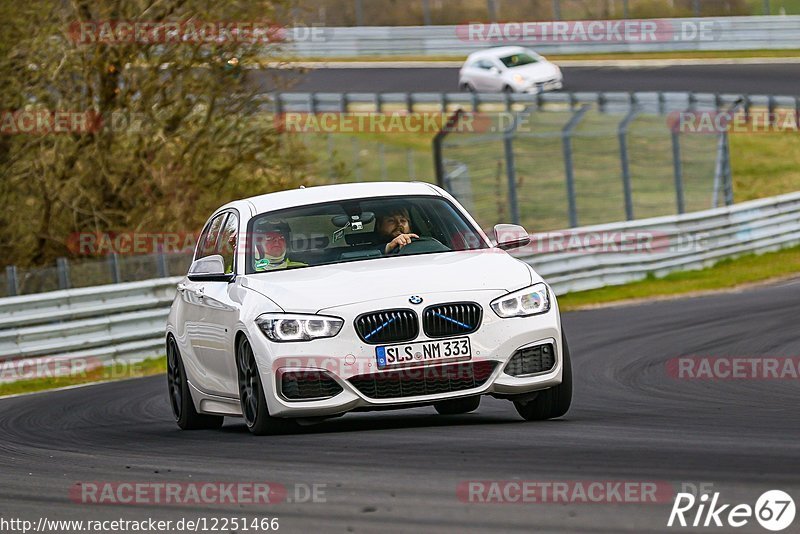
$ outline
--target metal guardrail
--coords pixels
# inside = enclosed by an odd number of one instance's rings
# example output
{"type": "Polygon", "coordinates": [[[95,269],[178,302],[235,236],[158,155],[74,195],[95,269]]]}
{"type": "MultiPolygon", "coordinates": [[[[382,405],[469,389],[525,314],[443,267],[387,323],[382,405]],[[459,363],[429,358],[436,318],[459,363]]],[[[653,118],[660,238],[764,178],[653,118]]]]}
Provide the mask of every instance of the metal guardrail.
{"type": "Polygon", "coordinates": [[[527,107],[565,106],[574,111],[586,103],[596,104],[600,111],[627,113],[633,106],[638,106],[641,113],[661,114],[691,110],[723,110],[741,100],[745,109],[760,107],[773,111],[780,109],[793,110],[800,119],[800,95],[745,95],[730,93],[666,92],[554,92],[537,94],[511,93],[472,93],[455,91],[443,93],[431,92],[366,93],[285,92],[261,95],[265,109],[276,112],[305,112],[310,113],[364,111],[384,112],[401,110],[406,112],[435,110],[447,112],[460,108],[473,111],[504,109],[510,111],[527,107]]]}
{"type": "MultiPolygon", "coordinates": [[[[549,282],[557,294],[625,283],[645,278],[650,273],[660,276],[675,271],[706,267],[721,259],[748,253],[768,251],[800,244],[800,192],[695,213],[579,228],[562,233],[533,234],[532,247],[515,252],[516,256],[533,265],[549,282]],[[626,246],[630,251],[615,250],[626,246]]],[[[58,359],[95,359],[102,362],[139,359],[163,353],[165,318],[179,277],[140,282],[53,292],[29,296],[0,299],[0,361],[15,360],[46,356],[58,359]]]]}
{"type": "Polygon", "coordinates": [[[306,23],[334,26],[393,26],[415,24],[425,25],[454,23],[472,19],[497,21],[516,20],[527,17],[539,20],[585,20],[626,19],[637,16],[644,10],[652,17],[699,16],[761,15],[797,13],[798,7],[794,2],[782,0],[751,0],[744,2],[737,0],[685,0],[677,3],[672,0],[596,0],[589,2],[582,0],[529,0],[523,1],[479,0],[404,0],[400,5],[394,0],[296,0],[295,5],[306,23]]]}
{"type": "MultiPolygon", "coordinates": [[[[323,57],[327,58],[369,56],[461,56],[493,46],[517,44],[530,47],[545,55],[550,54],[692,51],[780,49],[800,49],[800,15],[787,16],[770,16],[650,19],[656,30],[644,36],[638,31],[618,33],[607,29],[598,30],[603,37],[597,39],[590,35],[591,21],[584,21],[580,31],[574,30],[575,26],[568,26],[561,37],[553,38],[553,26],[520,34],[524,30],[502,25],[499,33],[488,31],[480,37],[471,36],[464,25],[435,26],[327,27],[315,28],[314,39],[309,39],[308,28],[294,28],[289,31],[285,50],[299,57],[323,57]]],[[[534,26],[537,22],[519,22],[534,26]]]]}

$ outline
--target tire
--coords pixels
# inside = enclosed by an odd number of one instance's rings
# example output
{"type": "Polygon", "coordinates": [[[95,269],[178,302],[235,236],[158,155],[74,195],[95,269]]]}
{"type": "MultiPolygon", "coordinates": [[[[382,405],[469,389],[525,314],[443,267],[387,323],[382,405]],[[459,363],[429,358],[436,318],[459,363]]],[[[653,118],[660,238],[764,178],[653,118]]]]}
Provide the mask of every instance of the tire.
{"type": "Polygon", "coordinates": [[[294,420],[270,417],[265,398],[264,390],[254,354],[248,340],[242,337],[237,346],[237,375],[238,379],[240,404],[244,420],[251,433],[255,435],[271,435],[289,432],[297,428],[294,420]]]}
{"type": "Polygon", "coordinates": [[[439,414],[444,415],[455,415],[468,413],[477,410],[480,404],[481,398],[480,396],[474,396],[438,402],[434,404],[434,407],[439,414]]]}
{"type": "Polygon", "coordinates": [[[177,424],[183,430],[217,429],[221,427],[224,420],[223,416],[200,414],[196,411],[191,396],[185,370],[177,344],[173,337],[169,336],[167,340],[167,382],[171,408],[177,424]]]}
{"type": "Polygon", "coordinates": [[[469,83],[465,83],[461,85],[461,91],[464,92],[475,93],[476,91],[474,87],[469,83]]]}
{"type": "Polygon", "coordinates": [[[515,93],[515,90],[510,86],[506,85],[505,87],[504,85],[502,92],[507,94],[511,94],[515,93]]]}
{"type": "Polygon", "coordinates": [[[566,337],[562,331],[563,363],[562,381],[560,385],[541,391],[534,399],[527,402],[513,401],[518,414],[528,421],[534,421],[550,419],[560,417],[567,413],[571,405],[572,393],[572,377],[571,360],[566,337]]]}

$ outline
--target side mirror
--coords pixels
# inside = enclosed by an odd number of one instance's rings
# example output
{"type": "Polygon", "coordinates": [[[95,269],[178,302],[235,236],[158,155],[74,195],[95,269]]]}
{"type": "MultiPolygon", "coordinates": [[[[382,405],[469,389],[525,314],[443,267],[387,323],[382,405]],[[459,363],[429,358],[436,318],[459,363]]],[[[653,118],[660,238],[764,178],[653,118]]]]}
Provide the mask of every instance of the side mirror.
{"type": "Polygon", "coordinates": [[[522,226],[510,224],[499,224],[494,227],[495,234],[497,241],[497,248],[504,250],[525,246],[530,243],[530,237],[528,233],[522,226]]]}
{"type": "Polygon", "coordinates": [[[226,274],[225,271],[224,259],[220,254],[212,255],[196,260],[191,264],[188,275],[189,280],[196,281],[220,281],[229,282],[233,280],[235,274],[226,274]]]}
{"type": "Polygon", "coordinates": [[[496,76],[500,74],[500,70],[495,66],[492,66],[489,70],[490,73],[496,76]]]}

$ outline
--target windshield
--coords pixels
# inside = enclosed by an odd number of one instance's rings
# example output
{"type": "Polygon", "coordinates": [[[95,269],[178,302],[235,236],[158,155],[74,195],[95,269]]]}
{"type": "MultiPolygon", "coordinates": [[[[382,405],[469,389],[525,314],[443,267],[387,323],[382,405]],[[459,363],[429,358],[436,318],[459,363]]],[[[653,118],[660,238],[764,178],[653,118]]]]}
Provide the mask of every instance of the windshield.
{"type": "Polygon", "coordinates": [[[512,68],[530,64],[539,62],[539,58],[527,53],[520,53],[518,54],[514,54],[506,57],[500,58],[501,62],[508,68],[512,68]]]}
{"type": "Polygon", "coordinates": [[[449,201],[441,197],[421,196],[404,196],[375,199],[355,199],[291,208],[257,215],[249,223],[246,253],[246,270],[247,274],[334,264],[404,255],[426,254],[489,248],[486,243],[472,226],[449,201]],[[390,246],[399,236],[401,240],[408,235],[410,243],[403,246],[390,246]]]}

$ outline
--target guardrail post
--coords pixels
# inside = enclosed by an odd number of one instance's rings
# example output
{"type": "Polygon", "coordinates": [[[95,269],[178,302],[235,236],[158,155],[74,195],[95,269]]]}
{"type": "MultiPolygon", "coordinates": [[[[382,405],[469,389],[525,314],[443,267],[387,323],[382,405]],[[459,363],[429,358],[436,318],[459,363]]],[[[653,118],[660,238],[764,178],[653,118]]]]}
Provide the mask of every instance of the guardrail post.
{"type": "Polygon", "coordinates": [[[751,119],[751,101],[749,95],[744,95],[743,97],[745,117],[745,121],[748,125],[749,124],[751,119]]]}
{"type": "Polygon", "coordinates": [[[765,0],[763,1],[764,11],[763,15],[770,15],[771,13],[771,11],[770,0],[765,0]]]}
{"type": "Polygon", "coordinates": [[[158,275],[159,278],[164,278],[169,276],[168,265],[166,259],[166,254],[161,249],[157,254],[156,258],[158,275]]]}
{"type": "Polygon", "coordinates": [[[71,285],[68,260],[63,257],[59,257],[56,261],[58,279],[59,283],[59,289],[69,289],[71,285]]]}
{"type": "Polygon", "coordinates": [[[120,283],[121,277],[118,255],[116,252],[110,254],[108,258],[110,271],[112,279],[112,283],[120,283]]]}
{"type": "Polygon", "coordinates": [[[432,143],[434,164],[436,176],[437,184],[441,188],[446,189],[444,163],[442,151],[442,146],[444,139],[450,132],[457,123],[464,111],[459,107],[448,119],[443,127],[434,137],[432,143]]]}
{"type": "Polygon", "coordinates": [[[726,206],[731,206],[734,202],[734,197],[732,179],[732,175],[730,158],[729,137],[726,132],[725,136],[724,149],[724,193],[726,206]]]}
{"type": "Polygon", "coordinates": [[[309,110],[311,114],[316,114],[317,112],[317,99],[315,91],[310,93],[309,102],[309,110]]]}
{"type": "Polygon", "coordinates": [[[693,0],[693,13],[695,17],[699,17],[701,13],[700,6],[700,0],[693,0]]]}
{"type": "Polygon", "coordinates": [[[356,181],[361,182],[362,178],[360,164],[360,149],[358,137],[352,137],[353,159],[354,170],[355,176],[356,181]]]}
{"type": "Polygon", "coordinates": [[[487,6],[489,21],[494,23],[497,19],[497,9],[496,0],[487,0],[487,6]]]}
{"type": "Polygon", "coordinates": [[[340,112],[345,114],[348,110],[348,100],[347,93],[342,93],[340,99],[340,112]]]}
{"type": "Polygon", "coordinates": [[[677,213],[682,215],[685,211],[685,200],[683,187],[682,164],[679,127],[673,127],[671,134],[673,165],[674,184],[676,197],[677,213]]]}
{"type": "Polygon", "coordinates": [[[364,25],[363,4],[363,0],[355,0],[355,6],[356,26],[363,27],[364,25]]]}
{"type": "Polygon", "coordinates": [[[623,18],[628,20],[629,16],[629,0],[623,0],[623,18]]]}
{"type": "Polygon", "coordinates": [[[377,113],[381,113],[382,109],[382,93],[378,92],[376,93],[375,94],[375,105],[376,111],[377,113]]]}
{"type": "Polygon", "coordinates": [[[570,111],[574,111],[576,106],[578,102],[574,92],[571,91],[567,94],[569,95],[570,111]]]}
{"type": "Polygon", "coordinates": [[[441,109],[442,113],[447,113],[447,105],[448,103],[447,98],[447,94],[443,92],[442,94],[441,92],[441,109]]]}
{"type": "Polygon", "coordinates": [[[273,104],[274,108],[274,112],[277,116],[283,112],[283,107],[281,97],[281,93],[277,92],[274,95],[274,100],[273,104]]]}
{"type": "Polygon", "coordinates": [[[633,105],[629,112],[619,125],[618,130],[618,137],[620,149],[620,157],[622,173],[625,205],[626,220],[634,220],[631,180],[627,144],[627,134],[629,125],[639,112],[639,106],[633,105]]]}
{"type": "MultiPolygon", "coordinates": [[[[729,141],[727,127],[718,134],[717,153],[712,200],[712,207],[718,207],[719,203],[719,190],[722,188],[726,205],[732,205],[734,200],[733,196],[732,175],[730,161],[729,141]]],[[[745,102],[745,98],[739,98],[725,113],[732,123],[735,114],[739,107],[745,102]]]]}
{"type": "Polygon", "coordinates": [[[605,113],[606,111],[607,98],[603,92],[598,92],[597,97],[598,112],[605,113]]]}
{"type": "Polygon", "coordinates": [[[512,110],[511,94],[507,92],[503,92],[504,98],[504,100],[506,112],[511,112],[512,110]]]}
{"type": "Polygon", "coordinates": [[[768,125],[771,127],[775,125],[776,121],[776,101],[773,95],[769,95],[768,100],[768,125]]]}
{"type": "Polygon", "coordinates": [[[658,92],[658,104],[659,114],[664,115],[666,112],[666,97],[663,92],[658,92]]]}
{"type": "Polygon", "coordinates": [[[590,105],[586,104],[576,111],[562,130],[562,144],[565,167],[566,184],[568,201],[568,214],[570,223],[570,227],[578,227],[578,220],[574,180],[574,172],[572,156],[572,133],[590,107],[590,105]]]}
{"type": "Polygon", "coordinates": [[[379,160],[379,165],[380,165],[382,181],[388,181],[388,175],[386,166],[385,155],[385,146],[382,142],[378,144],[379,160]]]}
{"type": "Polygon", "coordinates": [[[328,156],[328,171],[330,180],[333,181],[336,177],[335,173],[334,150],[332,134],[328,133],[326,135],[326,145],[328,156]]]}
{"type": "Polygon", "coordinates": [[[796,96],[794,100],[795,100],[795,123],[797,128],[800,129],[800,97],[796,96]]]}
{"type": "Polygon", "coordinates": [[[409,92],[410,93],[406,93],[405,97],[406,109],[408,113],[412,113],[413,111],[413,98],[411,93],[409,92]]]}
{"type": "Polygon", "coordinates": [[[422,0],[423,14],[423,22],[425,26],[429,26],[432,24],[430,8],[429,0],[422,0]]]}
{"type": "Polygon", "coordinates": [[[507,180],[508,196],[511,220],[513,224],[520,224],[520,220],[517,193],[516,167],[513,149],[513,140],[514,134],[518,126],[521,113],[516,113],[510,127],[504,131],[504,147],[506,168],[507,180]]]}
{"type": "Polygon", "coordinates": [[[560,1],[561,0],[552,0],[553,18],[554,20],[559,21],[561,20],[560,1]]]}
{"type": "Polygon", "coordinates": [[[6,267],[6,274],[7,290],[8,296],[14,296],[18,295],[18,284],[17,269],[15,265],[11,265],[6,267]]]}

